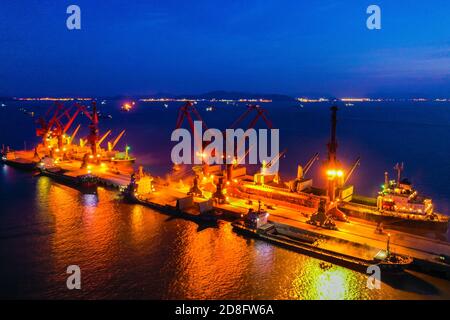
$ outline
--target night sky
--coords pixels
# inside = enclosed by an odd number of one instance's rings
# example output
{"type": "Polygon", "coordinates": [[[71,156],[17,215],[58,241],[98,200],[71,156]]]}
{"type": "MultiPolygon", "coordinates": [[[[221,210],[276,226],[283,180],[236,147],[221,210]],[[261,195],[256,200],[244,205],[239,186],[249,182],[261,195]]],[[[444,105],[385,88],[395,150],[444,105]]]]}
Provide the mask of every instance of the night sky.
{"type": "Polygon", "coordinates": [[[1,0],[0,7],[0,96],[19,96],[70,95],[89,96],[131,94],[147,95],[158,93],[188,94],[220,90],[314,96],[427,97],[448,97],[450,93],[450,0],[419,1],[397,0],[343,0],[339,1],[261,0],[255,1],[173,0],[43,1],[1,0]],[[366,8],[371,4],[380,5],[382,12],[382,30],[368,30],[366,26],[366,8]],[[74,3],[81,7],[81,30],[69,31],[66,27],[66,7],[74,3]]]}

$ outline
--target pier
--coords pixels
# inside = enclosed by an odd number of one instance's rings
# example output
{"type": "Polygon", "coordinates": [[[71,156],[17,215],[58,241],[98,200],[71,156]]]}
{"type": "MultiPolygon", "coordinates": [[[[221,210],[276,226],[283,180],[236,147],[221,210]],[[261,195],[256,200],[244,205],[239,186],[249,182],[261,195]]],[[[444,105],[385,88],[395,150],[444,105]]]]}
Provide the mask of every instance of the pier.
{"type": "MultiPolygon", "coordinates": [[[[43,141],[32,151],[3,151],[2,162],[23,169],[35,169],[62,183],[77,184],[88,176],[87,184],[125,191],[136,203],[148,206],[167,214],[176,215],[183,218],[202,221],[220,219],[227,222],[233,222],[245,216],[262,203],[269,215],[269,222],[282,229],[312,235],[323,240],[320,245],[322,250],[335,251],[342,255],[357,255],[357,251],[365,250],[371,255],[386,248],[386,243],[390,241],[390,252],[413,258],[411,267],[420,271],[450,278],[450,244],[444,241],[396,230],[386,230],[384,234],[377,233],[378,226],[372,222],[353,217],[347,217],[340,212],[338,204],[344,199],[349,190],[353,193],[353,187],[346,184],[359,162],[359,157],[349,172],[343,172],[337,159],[336,117],[337,107],[332,107],[331,137],[328,147],[328,159],[326,167],[327,187],[323,190],[312,187],[312,181],[304,176],[318,158],[316,153],[304,167],[298,166],[297,179],[282,184],[277,175],[266,173],[269,167],[281,158],[282,152],[253,176],[247,175],[245,166],[227,164],[225,170],[219,165],[209,166],[204,163],[189,171],[183,179],[177,177],[176,171],[172,172],[169,179],[153,178],[140,167],[136,171],[133,165],[135,159],[128,154],[129,146],[125,146],[125,153],[113,149],[124,133],[124,129],[104,150],[100,145],[112,131],[108,131],[101,137],[98,133],[98,116],[94,102],[92,112],[83,106],[76,105],[75,112],[71,114],[69,108],[65,112],[70,116],[67,124],[52,128],[51,121],[43,121],[43,125],[38,132],[43,141]],[[89,134],[86,139],[80,139],[80,146],[72,143],[79,128],[78,126],[70,137],[65,134],[80,111],[90,119],[89,134]],[[325,203],[327,220],[331,221],[332,228],[310,224],[312,215],[318,213],[318,204],[325,203]],[[179,203],[195,204],[195,209],[182,207],[179,203]],[[215,213],[208,216],[202,216],[202,208],[215,213]]],[[[188,117],[190,112],[196,113],[195,106],[189,102],[180,109],[177,128],[181,127],[184,117],[188,117]]],[[[266,113],[258,106],[249,106],[245,116],[250,112],[256,112],[258,117],[266,113]]],[[[58,113],[65,108],[58,104],[53,118],[59,119],[58,113]]],[[[271,122],[265,118],[267,126],[271,127],[271,122]]],[[[272,239],[261,237],[261,239],[273,242],[272,239]]],[[[289,248],[287,243],[280,241],[283,246],[289,248]]],[[[396,187],[400,187],[400,177],[396,187]]]]}

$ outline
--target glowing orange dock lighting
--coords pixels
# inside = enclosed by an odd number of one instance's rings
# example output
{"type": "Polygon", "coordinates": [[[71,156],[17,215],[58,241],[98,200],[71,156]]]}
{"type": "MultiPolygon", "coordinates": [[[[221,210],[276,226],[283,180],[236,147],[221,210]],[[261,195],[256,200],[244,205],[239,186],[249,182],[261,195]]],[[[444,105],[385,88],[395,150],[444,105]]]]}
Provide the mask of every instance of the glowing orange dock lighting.
{"type": "Polygon", "coordinates": [[[343,177],[344,174],[342,170],[330,169],[326,171],[327,176],[331,179],[334,179],[336,177],[343,177]]]}

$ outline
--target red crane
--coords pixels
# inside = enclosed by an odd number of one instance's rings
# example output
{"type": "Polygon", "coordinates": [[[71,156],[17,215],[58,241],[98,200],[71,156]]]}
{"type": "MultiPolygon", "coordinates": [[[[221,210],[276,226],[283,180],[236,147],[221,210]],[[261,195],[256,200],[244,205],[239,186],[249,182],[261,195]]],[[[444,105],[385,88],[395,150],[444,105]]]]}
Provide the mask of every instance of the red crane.
{"type": "Polygon", "coordinates": [[[268,119],[267,115],[267,111],[260,106],[258,105],[254,105],[251,104],[247,105],[247,110],[233,123],[230,128],[235,129],[249,114],[253,113],[251,112],[256,113],[256,115],[250,123],[247,128],[254,128],[259,118],[262,118],[266,124],[269,129],[273,129],[272,122],[268,119]]]}
{"type": "Polygon", "coordinates": [[[65,109],[62,113],[62,114],[57,117],[55,123],[55,128],[53,132],[56,137],[57,137],[58,141],[58,148],[62,149],[63,145],[63,137],[67,131],[72,125],[76,117],[77,117],[81,110],[81,106],[77,103],[74,104],[74,105],[70,107],[65,109]],[[75,110],[72,115],[71,111],[75,108],[75,110]]]}
{"type": "Polygon", "coordinates": [[[195,107],[194,103],[191,101],[187,101],[185,104],[180,107],[178,114],[176,125],[176,129],[181,128],[182,125],[185,118],[187,119],[192,132],[194,132],[194,121],[192,116],[190,115],[193,114],[197,119],[197,120],[202,122],[202,126],[204,130],[208,130],[206,124],[195,107]]]}
{"type": "Polygon", "coordinates": [[[89,112],[85,106],[81,105],[80,104],[79,108],[83,113],[91,122],[89,125],[89,134],[87,138],[89,145],[90,143],[92,156],[97,157],[97,148],[99,136],[98,135],[99,131],[98,126],[99,122],[97,109],[95,100],[92,103],[92,112],[89,112]]]}
{"type": "MultiPolygon", "coordinates": [[[[176,125],[176,129],[181,128],[185,119],[187,119],[189,126],[191,130],[194,135],[200,134],[194,130],[194,119],[201,121],[203,130],[207,130],[208,128],[206,124],[203,120],[201,116],[195,107],[194,103],[192,101],[188,101],[180,107],[178,114],[176,125]]],[[[198,139],[198,141],[202,141],[202,150],[207,146],[208,142],[204,142],[202,136],[194,136],[194,139],[198,139]]]]}
{"type": "MultiPolygon", "coordinates": [[[[230,128],[234,129],[248,116],[252,113],[252,112],[257,114],[256,115],[250,123],[248,124],[247,129],[251,129],[254,128],[257,122],[260,117],[264,121],[269,129],[273,128],[272,122],[270,120],[267,115],[267,111],[260,106],[258,105],[253,105],[249,104],[246,111],[232,124],[230,128]]],[[[235,153],[238,148],[240,148],[241,144],[245,141],[239,141],[237,145],[235,147],[235,153]]],[[[249,148],[251,147],[250,145],[249,148]]]]}
{"type": "MultiPolygon", "coordinates": [[[[273,127],[272,123],[268,117],[267,112],[265,109],[258,105],[249,104],[246,111],[232,124],[230,128],[234,129],[246,118],[252,113],[256,113],[255,117],[251,121],[246,128],[249,129],[254,128],[258,120],[261,118],[269,129],[272,129],[273,127]]],[[[242,143],[246,142],[244,137],[242,140],[237,142],[237,143],[234,147],[233,155],[227,155],[227,157],[232,157],[233,161],[237,156],[237,152],[241,147],[242,143]]],[[[227,163],[227,179],[231,179],[232,172],[234,164],[227,163]]],[[[248,150],[245,153],[245,157],[253,146],[250,145],[248,150]]],[[[235,163],[239,163],[239,161],[236,159],[235,163]]]]}
{"type": "Polygon", "coordinates": [[[42,142],[45,147],[47,146],[47,139],[50,133],[58,118],[60,113],[64,108],[63,104],[58,102],[54,102],[56,103],[50,106],[44,116],[39,117],[39,118],[36,122],[41,126],[36,129],[36,135],[42,138],[42,142]],[[51,114],[51,118],[47,120],[51,114]]]}

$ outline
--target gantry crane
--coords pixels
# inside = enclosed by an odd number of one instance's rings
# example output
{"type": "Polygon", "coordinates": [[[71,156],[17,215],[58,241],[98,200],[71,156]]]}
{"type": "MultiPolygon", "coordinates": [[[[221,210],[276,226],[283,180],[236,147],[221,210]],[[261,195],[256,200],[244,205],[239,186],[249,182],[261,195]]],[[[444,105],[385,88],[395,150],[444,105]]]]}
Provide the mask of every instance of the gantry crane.
{"type": "Polygon", "coordinates": [[[86,117],[90,120],[89,129],[89,133],[87,138],[87,142],[88,142],[91,148],[91,155],[96,158],[97,158],[98,152],[98,145],[99,135],[98,137],[99,129],[98,127],[99,121],[97,109],[96,102],[92,100],[92,112],[89,112],[85,106],[79,104],[79,108],[86,117]]]}
{"type": "Polygon", "coordinates": [[[47,148],[48,143],[48,139],[61,111],[64,109],[64,104],[56,102],[49,107],[44,116],[39,117],[36,122],[41,126],[36,129],[36,135],[42,138],[42,145],[47,148]],[[48,121],[47,119],[51,116],[51,117],[48,121]]]}
{"type": "Polygon", "coordinates": [[[256,115],[246,128],[254,128],[259,118],[262,118],[266,124],[269,129],[273,129],[272,122],[268,119],[267,115],[267,111],[265,109],[258,105],[249,104],[248,106],[247,104],[247,110],[233,123],[230,128],[235,129],[246,117],[252,113],[252,112],[257,114],[256,115]]]}
{"type": "Polygon", "coordinates": [[[203,120],[192,101],[187,101],[185,104],[180,107],[178,114],[176,125],[176,129],[178,129],[182,127],[183,122],[185,118],[187,119],[192,132],[194,132],[194,120],[191,114],[193,114],[196,119],[197,117],[197,120],[202,122],[202,126],[204,130],[208,129],[205,122],[203,120]]]}
{"type": "Polygon", "coordinates": [[[37,121],[41,126],[36,129],[36,135],[42,138],[42,146],[47,147],[50,136],[51,137],[57,138],[58,143],[57,144],[60,150],[63,146],[63,138],[67,131],[72,125],[75,119],[80,112],[80,106],[77,102],[73,106],[65,107],[61,102],[57,102],[49,108],[44,116],[39,118],[37,121]],[[51,116],[47,122],[48,117],[51,116]]]}
{"type": "MultiPolygon", "coordinates": [[[[247,104],[247,109],[238,119],[234,121],[230,127],[230,129],[236,129],[238,125],[240,125],[252,112],[257,114],[250,122],[247,126],[247,130],[255,127],[258,119],[262,118],[269,130],[273,128],[272,122],[270,120],[267,115],[267,111],[259,105],[247,104]]],[[[227,178],[230,179],[234,165],[239,163],[243,159],[236,160],[237,154],[237,150],[240,150],[242,143],[245,143],[245,136],[241,141],[237,141],[237,143],[234,147],[233,154],[231,155],[227,155],[226,154],[227,158],[231,157],[231,160],[227,161],[226,166],[227,178]]],[[[248,150],[245,152],[244,157],[248,154],[250,150],[253,146],[249,146],[248,150]]],[[[226,137],[226,131],[225,134],[226,137]]]]}
{"type": "Polygon", "coordinates": [[[190,128],[194,137],[195,141],[201,141],[202,147],[202,155],[194,155],[196,156],[200,156],[204,165],[204,172],[206,173],[208,170],[206,163],[204,161],[203,153],[203,149],[207,146],[208,142],[203,141],[203,136],[197,136],[199,133],[195,131],[194,119],[196,118],[197,121],[201,121],[203,130],[207,130],[208,128],[206,124],[197,110],[193,101],[188,101],[180,107],[175,128],[178,129],[182,127],[185,118],[187,120],[190,128]]]}
{"type": "Polygon", "coordinates": [[[55,128],[53,131],[54,136],[57,138],[58,142],[58,148],[61,149],[63,148],[63,138],[67,131],[72,125],[74,121],[80,112],[81,111],[79,103],[75,103],[72,107],[67,108],[64,110],[62,112],[57,118],[55,124],[55,128]],[[71,113],[74,107],[75,108],[75,112],[71,113]]]}

